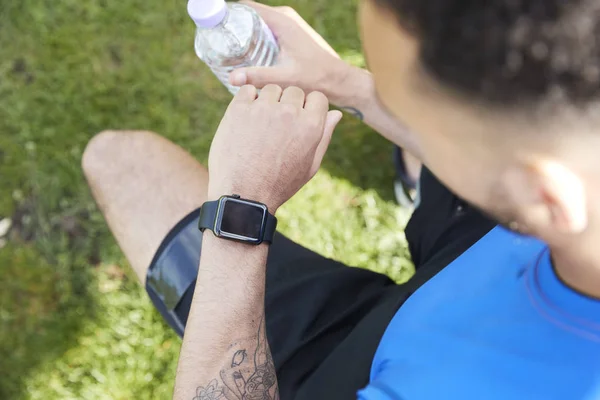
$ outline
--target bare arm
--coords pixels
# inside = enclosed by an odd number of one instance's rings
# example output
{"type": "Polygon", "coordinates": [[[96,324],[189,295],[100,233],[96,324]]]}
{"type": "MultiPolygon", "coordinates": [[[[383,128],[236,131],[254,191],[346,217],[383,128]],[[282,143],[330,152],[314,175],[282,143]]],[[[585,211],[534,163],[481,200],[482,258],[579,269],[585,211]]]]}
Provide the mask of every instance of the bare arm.
{"type": "MultiPolygon", "coordinates": [[[[217,238],[207,231],[203,237],[202,251],[196,288],[185,332],[177,373],[174,396],[175,400],[270,400],[279,398],[276,374],[266,334],[264,309],[267,245],[252,246],[217,238]]],[[[284,91],[277,85],[267,85],[258,96],[256,88],[249,86],[242,87],[229,106],[212,143],[209,158],[209,181],[208,198],[214,200],[224,195],[238,194],[244,199],[257,201],[266,205],[272,214],[312,178],[319,168],[335,127],[343,115],[338,111],[328,111],[329,106],[326,96],[315,91],[307,95],[298,87],[289,87],[284,91]]]]}
{"type": "Polygon", "coordinates": [[[267,244],[256,247],[216,239],[212,234],[205,234],[203,241],[202,255],[195,294],[190,313],[178,368],[174,398],[184,400],[214,400],[218,399],[237,400],[254,399],[267,400],[278,399],[277,378],[266,335],[264,315],[265,268],[268,249],[267,244]]]}
{"type": "Polygon", "coordinates": [[[404,149],[419,159],[421,159],[419,146],[415,136],[408,128],[392,115],[387,110],[381,103],[376,95],[373,76],[369,71],[347,65],[343,68],[346,74],[344,80],[339,84],[339,88],[340,93],[331,99],[332,103],[361,120],[390,141],[400,145],[404,149]]]}
{"type": "Polygon", "coordinates": [[[323,92],[333,104],[359,118],[383,136],[397,144],[416,157],[421,159],[419,146],[415,135],[385,109],[376,96],[373,76],[366,70],[351,66],[342,60],[331,46],[290,7],[272,7],[249,1],[241,1],[257,10],[275,34],[281,47],[281,51],[277,64],[272,67],[244,68],[231,74],[231,81],[233,85],[251,84],[260,88],[270,83],[274,83],[283,87],[297,86],[307,91],[317,90],[323,92]]]}

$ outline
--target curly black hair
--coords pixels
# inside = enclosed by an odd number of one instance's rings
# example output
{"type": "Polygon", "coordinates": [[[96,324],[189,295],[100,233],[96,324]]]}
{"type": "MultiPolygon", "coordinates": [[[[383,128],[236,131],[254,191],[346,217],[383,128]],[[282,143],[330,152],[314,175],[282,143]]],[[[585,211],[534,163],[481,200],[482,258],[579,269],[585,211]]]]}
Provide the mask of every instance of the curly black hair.
{"type": "Polygon", "coordinates": [[[376,0],[396,12],[402,27],[420,39],[420,60],[424,69],[441,83],[462,93],[491,103],[505,105],[528,102],[539,103],[553,98],[574,106],[581,107],[600,99],[600,0],[376,0]]]}

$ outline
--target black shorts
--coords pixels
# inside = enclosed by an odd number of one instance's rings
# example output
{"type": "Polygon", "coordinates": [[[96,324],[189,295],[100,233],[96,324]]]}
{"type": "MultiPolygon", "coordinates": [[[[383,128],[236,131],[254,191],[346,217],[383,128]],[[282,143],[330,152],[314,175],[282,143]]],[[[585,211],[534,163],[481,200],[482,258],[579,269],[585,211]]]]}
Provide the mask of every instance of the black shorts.
{"type": "MultiPolygon", "coordinates": [[[[368,384],[372,360],[380,340],[388,324],[399,308],[412,292],[442,269],[494,227],[494,223],[466,204],[445,188],[428,170],[424,169],[421,178],[421,202],[406,228],[406,234],[416,270],[415,276],[406,284],[397,285],[386,276],[366,270],[351,267],[323,257],[277,234],[271,247],[267,263],[266,292],[265,300],[267,333],[276,368],[281,399],[356,399],[356,392],[368,384]]],[[[146,287],[155,306],[179,335],[183,335],[192,299],[200,256],[202,235],[197,228],[198,211],[194,211],[175,226],[160,246],[149,268],[146,287]]]]}

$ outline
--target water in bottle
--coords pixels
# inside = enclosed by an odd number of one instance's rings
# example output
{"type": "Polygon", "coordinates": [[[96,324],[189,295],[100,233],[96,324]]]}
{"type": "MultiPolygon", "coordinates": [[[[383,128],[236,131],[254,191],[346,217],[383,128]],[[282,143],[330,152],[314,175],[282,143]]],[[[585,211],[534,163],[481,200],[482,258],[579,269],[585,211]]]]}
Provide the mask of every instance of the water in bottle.
{"type": "Polygon", "coordinates": [[[227,3],[223,0],[188,0],[188,13],[197,25],[195,41],[195,51],[199,58],[206,63],[221,82],[228,88],[231,93],[235,94],[240,89],[229,84],[229,72],[241,67],[256,66],[272,66],[276,61],[279,50],[278,45],[272,33],[260,16],[250,7],[235,3],[227,3]]]}

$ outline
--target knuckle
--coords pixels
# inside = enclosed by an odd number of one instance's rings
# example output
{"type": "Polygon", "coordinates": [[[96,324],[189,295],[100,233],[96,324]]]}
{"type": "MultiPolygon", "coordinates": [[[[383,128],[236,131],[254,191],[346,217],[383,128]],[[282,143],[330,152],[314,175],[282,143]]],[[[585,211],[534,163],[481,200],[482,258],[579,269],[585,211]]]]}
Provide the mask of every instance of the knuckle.
{"type": "Polygon", "coordinates": [[[294,117],[298,114],[299,108],[292,104],[282,103],[279,108],[279,113],[282,117],[290,119],[294,117]]]}
{"type": "Polygon", "coordinates": [[[240,93],[248,93],[254,91],[256,91],[256,89],[253,85],[247,84],[246,84],[242,86],[238,92],[238,97],[240,93]]]}
{"type": "Polygon", "coordinates": [[[304,96],[305,94],[304,90],[297,86],[290,86],[284,91],[290,93],[295,93],[293,94],[304,96]]]}
{"type": "Polygon", "coordinates": [[[265,87],[261,90],[266,91],[280,91],[282,90],[280,86],[276,84],[271,83],[264,86],[265,87]]]}
{"type": "Polygon", "coordinates": [[[252,104],[251,109],[254,114],[263,115],[269,115],[271,112],[272,108],[272,104],[265,102],[254,102],[256,103],[252,104]]]}
{"type": "Polygon", "coordinates": [[[233,103],[237,102],[234,100],[237,100],[251,97],[256,96],[257,89],[252,85],[246,84],[239,89],[237,94],[233,97],[232,103],[233,103]]]}
{"type": "Polygon", "coordinates": [[[239,101],[235,101],[236,99],[234,98],[229,104],[226,110],[225,116],[226,114],[226,116],[231,113],[237,113],[243,108],[244,104],[243,102],[239,101]]]}
{"type": "Polygon", "coordinates": [[[312,91],[308,96],[312,99],[310,100],[322,102],[323,101],[328,102],[326,95],[319,91],[312,91]]]}
{"type": "Polygon", "coordinates": [[[312,133],[316,134],[320,134],[320,123],[319,119],[307,114],[302,123],[304,128],[312,133]]]}

